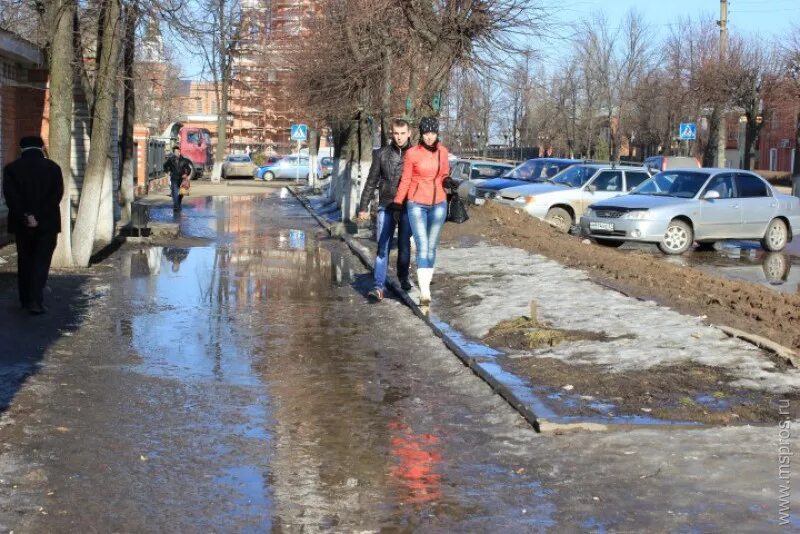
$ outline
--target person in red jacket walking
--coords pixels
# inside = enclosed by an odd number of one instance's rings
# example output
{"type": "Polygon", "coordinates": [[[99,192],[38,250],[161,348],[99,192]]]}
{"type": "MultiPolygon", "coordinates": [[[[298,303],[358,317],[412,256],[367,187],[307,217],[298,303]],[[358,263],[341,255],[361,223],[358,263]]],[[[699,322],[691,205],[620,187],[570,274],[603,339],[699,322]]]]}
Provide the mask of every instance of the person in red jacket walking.
{"type": "Polygon", "coordinates": [[[449,173],[448,151],[438,140],[439,123],[435,117],[425,117],[420,122],[421,143],[407,151],[403,165],[403,171],[392,208],[400,211],[405,203],[416,247],[416,259],[418,283],[420,290],[420,305],[430,304],[430,285],[434,272],[436,253],[441,230],[447,216],[447,196],[442,184],[449,173]]]}

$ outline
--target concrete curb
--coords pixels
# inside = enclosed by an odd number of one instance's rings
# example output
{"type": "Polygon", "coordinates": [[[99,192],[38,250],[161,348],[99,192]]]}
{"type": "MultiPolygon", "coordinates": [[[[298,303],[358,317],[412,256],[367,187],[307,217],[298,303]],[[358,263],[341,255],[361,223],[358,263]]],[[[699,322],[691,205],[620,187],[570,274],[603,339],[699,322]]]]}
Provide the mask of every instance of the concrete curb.
{"type": "MultiPolygon", "coordinates": [[[[453,336],[444,331],[434,318],[430,315],[429,310],[422,309],[394,279],[387,279],[387,284],[390,288],[413,312],[417,317],[424,321],[455,355],[480,378],[485,382],[531,425],[536,432],[542,432],[539,419],[533,411],[524,400],[517,396],[514,391],[480,364],[484,363],[480,358],[468,355],[453,336]]],[[[346,235],[338,235],[367,268],[373,269],[372,252],[367,248],[346,235]]],[[[315,213],[313,208],[304,196],[292,188],[286,187],[292,194],[330,235],[335,236],[331,224],[315,213]]],[[[547,423],[547,430],[554,431],[570,429],[591,430],[605,430],[608,426],[595,424],[574,424],[562,425],[547,423]]]]}

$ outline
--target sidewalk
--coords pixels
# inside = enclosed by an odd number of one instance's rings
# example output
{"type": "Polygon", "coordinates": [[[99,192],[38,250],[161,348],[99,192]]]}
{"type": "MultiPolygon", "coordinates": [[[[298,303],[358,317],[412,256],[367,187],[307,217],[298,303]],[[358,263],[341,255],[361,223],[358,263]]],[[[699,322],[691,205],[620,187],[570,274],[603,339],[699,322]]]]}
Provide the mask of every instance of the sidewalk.
{"type": "MultiPolygon", "coordinates": [[[[459,229],[445,232],[438,253],[429,321],[450,334],[443,337],[458,340],[475,358],[476,364],[492,369],[491,377],[511,390],[511,402],[523,403],[536,419],[558,422],[587,422],[605,424],[706,424],[775,423],[781,418],[777,398],[790,402],[792,418],[800,416],[800,371],[787,366],[783,359],[704,323],[705,318],[685,315],[651,301],[632,298],[593,282],[586,273],[517,248],[486,244],[480,234],[466,235],[459,229]]],[[[341,216],[320,197],[310,197],[310,203],[331,224],[341,216]]],[[[375,241],[363,238],[350,240],[367,249],[365,257],[374,259],[375,241]]],[[[402,298],[416,301],[415,289],[402,298]]]]}

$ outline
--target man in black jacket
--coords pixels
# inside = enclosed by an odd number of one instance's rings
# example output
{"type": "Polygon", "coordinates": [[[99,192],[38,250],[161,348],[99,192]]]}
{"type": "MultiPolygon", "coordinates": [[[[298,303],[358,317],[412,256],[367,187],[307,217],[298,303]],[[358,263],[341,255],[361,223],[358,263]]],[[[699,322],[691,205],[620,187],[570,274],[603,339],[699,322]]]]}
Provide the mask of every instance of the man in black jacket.
{"type": "Polygon", "coordinates": [[[411,229],[406,210],[402,210],[396,220],[388,206],[392,203],[397,190],[402,172],[404,155],[411,146],[410,139],[410,130],[408,122],[402,119],[394,119],[391,127],[392,143],[375,151],[367,180],[361,196],[358,216],[358,220],[367,220],[369,216],[368,209],[376,188],[379,192],[379,205],[377,213],[377,252],[374,273],[375,288],[368,294],[374,301],[381,301],[384,296],[385,283],[388,267],[388,260],[395,228],[398,228],[398,245],[397,274],[403,289],[408,290],[412,287],[409,281],[410,251],[411,229]]]}
{"type": "Polygon", "coordinates": [[[22,307],[34,314],[46,313],[43,301],[43,291],[46,284],[52,257],[61,227],[60,202],[64,192],[62,172],[58,165],[45,157],[43,139],[37,135],[21,138],[20,145],[22,154],[20,158],[8,164],[3,171],[3,191],[9,210],[8,224],[10,232],[15,234],[18,259],[18,276],[19,296],[22,307]]]}
{"type": "Polygon", "coordinates": [[[173,146],[173,153],[168,157],[163,165],[163,170],[169,174],[170,178],[170,189],[173,202],[173,210],[180,210],[183,196],[180,193],[180,184],[185,179],[189,179],[192,171],[192,165],[190,160],[182,156],[180,146],[173,146]]]}

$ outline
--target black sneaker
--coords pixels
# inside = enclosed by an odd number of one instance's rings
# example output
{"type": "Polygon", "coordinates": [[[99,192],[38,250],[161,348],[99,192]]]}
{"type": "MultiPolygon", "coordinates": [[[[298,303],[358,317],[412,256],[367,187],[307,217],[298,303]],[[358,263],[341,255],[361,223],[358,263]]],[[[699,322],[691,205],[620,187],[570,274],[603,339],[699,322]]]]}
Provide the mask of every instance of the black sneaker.
{"type": "Polygon", "coordinates": [[[378,302],[382,301],[384,297],[384,290],[380,288],[375,288],[368,293],[368,297],[373,301],[378,302]]]}
{"type": "Polygon", "coordinates": [[[403,290],[406,291],[410,291],[413,287],[412,283],[407,279],[405,279],[400,281],[400,285],[403,290]]]}

